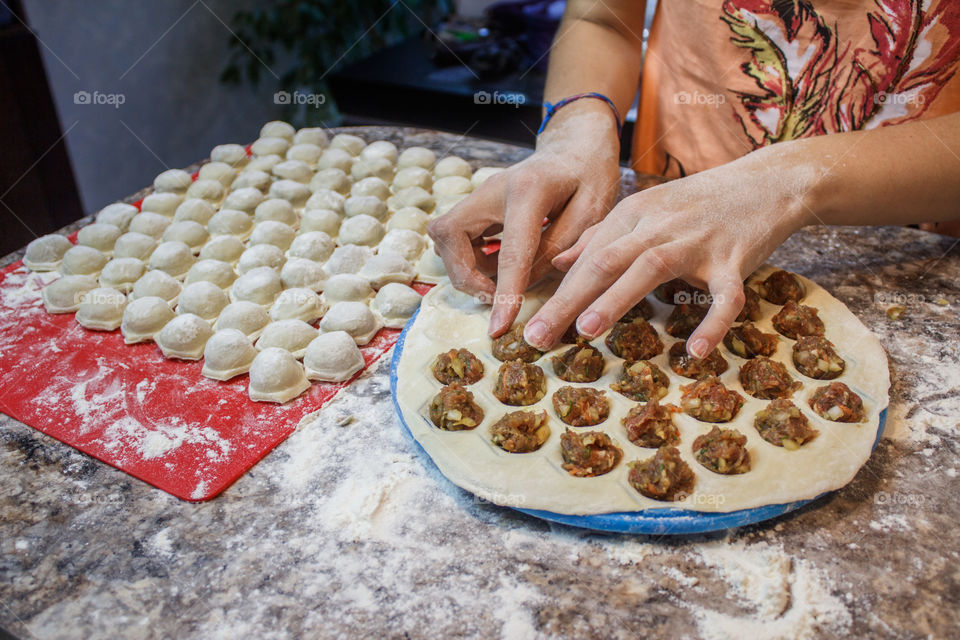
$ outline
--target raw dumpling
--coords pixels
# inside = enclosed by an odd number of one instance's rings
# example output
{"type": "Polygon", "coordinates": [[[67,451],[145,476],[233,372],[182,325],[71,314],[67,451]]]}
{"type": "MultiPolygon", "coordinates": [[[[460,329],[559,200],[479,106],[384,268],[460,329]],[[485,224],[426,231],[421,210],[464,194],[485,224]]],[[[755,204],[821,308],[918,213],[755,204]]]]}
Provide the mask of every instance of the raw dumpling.
{"type": "Polygon", "coordinates": [[[365,160],[380,159],[386,159],[392,164],[396,164],[398,157],[398,149],[393,143],[383,140],[378,140],[366,146],[360,153],[360,158],[365,160]]]}
{"type": "Polygon", "coordinates": [[[318,160],[317,165],[318,169],[321,170],[333,168],[338,169],[346,173],[350,171],[353,161],[353,157],[347,152],[342,149],[327,148],[318,160]]]}
{"type": "Polygon", "coordinates": [[[184,200],[184,196],[179,194],[166,192],[167,193],[154,193],[147,196],[142,200],[140,207],[141,212],[152,212],[161,214],[168,218],[172,218],[174,216],[176,209],[184,200]]]}
{"type": "Polygon", "coordinates": [[[279,198],[287,200],[295,207],[302,207],[311,196],[311,191],[306,185],[296,181],[283,179],[275,182],[270,186],[269,195],[272,198],[279,198]]]}
{"type": "Polygon", "coordinates": [[[240,274],[244,274],[256,268],[263,267],[267,267],[279,271],[282,267],[286,259],[282,250],[271,244],[258,244],[246,249],[239,259],[237,266],[237,270],[240,274]]]}
{"type": "Polygon", "coordinates": [[[288,159],[278,163],[273,167],[272,172],[277,178],[295,181],[304,184],[309,183],[313,175],[313,171],[304,161],[288,159]]]}
{"type": "Polygon", "coordinates": [[[355,274],[339,274],[331,277],[326,283],[324,290],[324,296],[327,302],[331,304],[346,301],[365,301],[375,294],[367,280],[355,274]]]}
{"type": "Polygon", "coordinates": [[[314,322],[324,314],[327,308],[319,295],[312,290],[307,288],[294,287],[282,291],[271,307],[269,314],[272,320],[277,321],[295,319],[310,323],[314,322]]]}
{"type": "Polygon", "coordinates": [[[296,133],[295,128],[287,122],[279,120],[266,122],[262,127],[259,134],[261,138],[271,137],[276,138],[282,138],[292,142],[296,133]]]}
{"type": "Polygon", "coordinates": [[[231,190],[236,191],[245,188],[254,188],[262,192],[268,190],[273,181],[272,176],[264,170],[252,169],[248,167],[241,172],[231,185],[231,190]]]}
{"type": "Polygon", "coordinates": [[[185,201],[178,206],[174,215],[174,222],[191,221],[196,222],[203,225],[207,225],[212,217],[216,213],[216,209],[207,201],[197,198],[192,198],[185,201]]]}
{"type": "Polygon", "coordinates": [[[79,307],[82,299],[87,293],[97,288],[97,282],[93,277],[85,275],[66,275],[43,288],[41,295],[47,312],[52,314],[69,313],[76,311],[79,307]]]}
{"type": "Polygon", "coordinates": [[[225,193],[225,189],[222,183],[217,180],[203,179],[198,179],[191,184],[186,193],[187,198],[199,198],[207,201],[213,204],[219,203],[223,198],[225,193]]]}
{"type": "Polygon", "coordinates": [[[442,260],[432,248],[424,252],[417,265],[417,269],[418,273],[417,277],[419,281],[430,283],[437,283],[447,276],[446,270],[442,260]]]}
{"type": "Polygon", "coordinates": [[[304,208],[308,210],[319,209],[328,209],[341,214],[344,212],[344,206],[346,199],[343,195],[335,191],[328,189],[318,189],[307,201],[304,208]]]}
{"type": "Polygon", "coordinates": [[[304,258],[289,258],[281,270],[280,275],[282,283],[285,288],[299,287],[309,289],[316,292],[323,291],[327,278],[326,272],[320,263],[304,258]]]}
{"type": "Polygon", "coordinates": [[[151,296],[159,297],[167,301],[171,306],[174,305],[182,289],[181,283],[168,274],[162,271],[155,270],[146,272],[135,284],[130,298],[135,299],[151,296]]]}
{"type": "Polygon", "coordinates": [[[393,180],[392,187],[394,191],[399,191],[403,189],[416,186],[428,191],[432,188],[432,175],[430,171],[421,167],[410,167],[399,170],[393,180]]]}
{"type": "Polygon", "coordinates": [[[325,129],[318,127],[306,127],[298,130],[292,139],[295,144],[307,143],[315,145],[324,149],[329,143],[329,139],[325,129]]]}
{"type": "Polygon", "coordinates": [[[422,297],[419,293],[410,287],[399,283],[389,283],[381,288],[371,303],[371,308],[379,315],[385,327],[394,328],[402,328],[419,307],[422,297]]]}
{"type": "Polygon", "coordinates": [[[287,160],[294,160],[302,162],[310,166],[316,166],[317,162],[324,151],[320,146],[309,143],[296,143],[288,149],[286,156],[287,160]]]}
{"type": "Polygon", "coordinates": [[[124,234],[119,237],[114,245],[113,256],[117,258],[125,257],[136,258],[142,261],[146,262],[158,245],[157,240],[148,235],[133,231],[124,234]]]}
{"type": "Polygon", "coordinates": [[[298,223],[298,217],[289,201],[281,199],[271,198],[263,201],[256,206],[254,217],[256,223],[271,221],[282,223],[292,227],[296,227],[298,223]]]}
{"type": "Polygon", "coordinates": [[[305,322],[295,319],[287,319],[269,323],[256,343],[257,350],[263,350],[274,347],[283,349],[289,352],[297,359],[301,359],[307,346],[319,333],[315,328],[305,322]]]}
{"type": "Polygon", "coordinates": [[[263,192],[252,186],[235,189],[226,197],[222,205],[222,209],[234,209],[250,214],[263,202],[264,198],[263,192]]]}
{"type": "Polygon", "coordinates": [[[103,267],[99,279],[101,287],[112,288],[127,293],[131,291],[134,285],[146,272],[146,268],[143,262],[136,258],[114,258],[103,267]]]}
{"type": "Polygon", "coordinates": [[[359,180],[350,189],[350,195],[354,197],[372,196],[377,198],[382,201],[387,199],[390,194],[390,189],[387,183],[382,179],[375,177],[370,177],[359,180]]]}
{"type": "Polygon", "coordinates": [[[192,251],[185,243],[178,241],[162,242],[151,255],[148,264],[150,269],[162,270],[175,278],[182,279],[196,260],[192,251]]]}
{"type": "Polygon", "coordinates": [[[300,227],[300,233],[315,231],[323,232],[332,237],[338,235],[343,215],[328,209],[316,209],[304,211],[302,215],[300,227]]]}
{"type": "Polygon", "coordinates": [[[334,304],[320,322],[320,328],[325,333],[337,331],[344,331],[351,335],[355,342],[361,346],[367,344],[381,327],[381,323],[367,305],[361,302],[344,301],[334,304]]]}
{"type": "Polygon", "coordinates": [[[216,162],[223,162],[238,169],[246,164],[249,160],[246,150],[241,144],[222,144],[214,147],[210,153],[210,160],[216,162]]]}
{"type": "Polygon", "coordinates": [[[282,284],[279,276],[275,270],[268,267],[258,267],[240,276],[234,283],[230,292],[230,297],[233,302],[243,300],[266,306],[270,306],[282,290],[282,284]]]}
{"type": "Polygon", "coordinates": [[[335,243],[328,234],[320,231],[310,231],[301,234],[294,239],[289,248],[287,255],[291,257],[303,258],[319,262],[323,262],[330,258],[335,248],[335,243]]]}
{"type": "Polygon", "coordinates": [[[432,194],[419,186],[412,186],[400,190],[392,197],[388,201],[391,209],[397,210],[409,207],[414,207],[428,212],[434,210],[436,201],[432,194]]]}
{"type": "Polygon", "coordinates": [[[270,320],[267,310],[260,305],[247,301],[236,301],[231,303],[223,309],[214,325],[214,329],[218,331],[225,329],[235,329],[245,334],[250,340],[254,340],[261,335],[264,328],[269,324],[270,320]]]}
{"type": "Polygon", "coordinates": [[[77,238],[78,245],[81,245],[93,248],[105,254],[110,255],[114,248],[116,242],[122,233],[117,227],[104,223],[94,223],[84,227],[79,230],[77,238]]]}
{"type": "Polygon", "coordinates": [[[231,209],[222,209],[211,218],[207,226],[210,235],[214,237],[223,236],[232,236],[242,240],[246,239],[253,230],[253,220],[251,216],[243,211],[231,209]]]}
{"type": "Polygon", "coordinates": [[[95,288],[83,295],[76,313],[75,318],[80,325],[88,329],[110,331],[117,329],[120,325],[127,302],[127,298],[125,294],[115,289],[109,288],[95,288]]]}
{"type": "Polygon", "coordinates": [[[250,340],[244,333],[236,329],[227,328],[215,332],[206,343],[203,355],[204,361],[201,373],[206,377],[217,380],[225,381],[248,371],[257,353],[250,340]]]}
{"type": "Polygon", "coordinates": [[[437,179],[434,183],[432,191],[434,195],[439,197],[466,194],[470,193],[473,188],[471,180],[462,176],[452,175],[437,179]]]}
{"type": "Polygon", "coordinates": [[[96,222],[114,225],[122,231],[127,231],[132,218],[139,213],[137,208],[129,204],[117,202],[106,206],[97,213],[96,218],[96,222]]]}
{"type": "Polygon", "coordinates": [[[143,212],[135,216],[131,221],[129,227],[129,231],[143,234],[159,240],[171,223],[171,220],[162,214],[154,212],[143,212]]]}
{"type": "Polygon", "coordinates": [[[284,155],[290,146],[290,141],[284,138],[271,136],[266,136],[259,138],[251,144],[251,151],[254,156],[284,155]]]}
{"type": "Polygon", "coordinates": [[[359,180],[369,177],[378,177],[386,181],[392,180],[394,173],[394,164],[385,158],[373,158],[367,159],[361,158],[357,158],[352,165],[350,173],[354,180],[359,180]]]}
{"type": "Polygon", "coordinates": [[[250,399],[254,401],[284,403],[300,395],[310,387],[310,383],[306,378],[303,368],[289,352],[278,348],[271,348],[258,353],[250,367],[248,392],[250,399]]]}
{"type": "Polygon", "coordinates": [[[329,168],[318,171],[311,180],[309,184],[309,188],[314,191],[322,189],[332,190],[341,194],[348,194],[351,188],[351,180],[343,170],[336,168],[329,168]]]}
{"type": "Polygon", "coordinates": [[[205,180],[213,180],[219,182],[226,189],[230,186],[236,177],[237,171],[229,164],[215,161],[211,161],[201,166],[198,172],[198,179],[205,180]]]}
{"type": "Polygon", "coordinates": [[[23,261],[24,265],[35,272],[54,271],[58,269],[65,253],[74,246],[66,237],[58,234],[50,234],[36,239],[28,244],[23,261]]]}
{"type": "Polygon", "coordinates": [[[348,380],[364,367],[364,359],[357,345],[351,336],[343,331],[334,331],[327,333],[321,334],[308,345],[304,355],[304,367],[308,379],[313,380],[331,382],[339,382],[348,380]]]}
{"type": "Polygon", "coordinates": [[[356,156],[360,154],[366,145],[365,141],[358,136],[342,133],[334,136],[329,145],[329,149],[341,149],[345,151],[351,156],[356,156]]]}
{"type": "Polygon", "coordinates": [[[209,322],[193,314],[182,314],[169,321],[153,338],[166,358],[171,359],[198,360],[202,357],[205,344],[214,333],[209,322]]]}
{"type": "Polygon", "coordinates": [[[474,189],[477,188],[490,177],[505,170],[503,167],[482,167],[475,172],[471,178],[471,182],[474,189]]]}
{"type": "Polygon", "coordinates": [[[416,261],[422,253],[426,247],[427,243],[426,239],[417,232],[406,229],[395,229],[390,231],[383,237],[378,246],[378,252],[388,251],[395,253],[412,262],[416,261]]]}
{"type": "Polygon", "coordinates": [[[191,174],[181,169],[169,169],[156,176],[153,183],[154,191],[158,193],[169,192],[183,195],[192,182],[192,178],[191,174]]]}
{"type": "Polygon", "coordinates": [[[455,207],[460,202],[470,194],[455,194],[457,195],[443,196],[437,200],[433,213],[436,218],[447,213],[455,207]]]}
{"type": "Polygon", "coordinates": [[[387,208],[383,201],[377,197],[372,196],[352,196],[346,199],[343,210],[346,216],[351,217],[362,215],[366,215],[379,220],[385,219],[387,215],[387,208]]]}
{"type": "Polygon", "coordinates": [[[462,158],[455,156],[448,156],[437,162],[433,169],[435,178],[438,179],[449,176],[461,176],[465,178],[470,178],[472,174],[472,170],[470,164],[462,158]]]}
{"type": "Polygon", "coordinates": [[[387,230],[391,231],[395,229],[405,229],[413,231],[420,234],[425,234],[430,217],[427,213],[415,207],[403,207],[396,211],[389,220],[386,226],[387,230]]]}
{"type": "Polygon", "coordinates": [[[215,321],[219,314],[229,303],[228,297],[221,288],[212,282],[201,281],[185,285],[178,298],[177,315],[190,314],[198,316],[210,322],[215,321]]]}
{"type": "Polygon", "coordinates": [[[154,295],[131,300],[124,311],[120,327],[126,344],[132,344],[151,341],[154,337],[175,315],[166,300],[154,295]]]}
{"type": "Polygon", "coordinates": [[[362,214],[345,219],[340,227],[338,240],[341,245],[353,245],[375,246],[384,236],[386,230],[379,220],[371,216],[362,214]]]}
{"type": "Polygon", "coordinates": [[[275,165],[283,160],[282,156],[278,154],[268,154],[266,155],[254,157],[248,164],[243,172],[258,171],[270,174],[275,165]]]}
{"type": "Polygon", "coordinates": [[[213,283],[222,289],[227,289],[238,277],[231,264],[223,261],[212,259],[204,259],[198,261],[190,268],[185,279],[185,284],[189,285],[198,282],[204,281],[213,283]]]}
{"type": "Polygon", "coordinates": [[[426,169],[432,169],[435,162],[435,153],[431,150],[427,148],[419,146],[406,148],[398,157],[397,162],[398,168],[414,167],[418,167],[426,169]]]}
{"type": "Polygon", "coordinates": [[[233,264],[237,262],[245,250],[245,246],[241,240],[232,236],[227,235],[216,237],[207,242],[201,250],[199,256],[200,259],[213,259],[233,264]]]}
{"type": "Polygon", "coordinates": [[[267,244],[277,247],[284,251],[288,249],[296,235],[295,230],[288,225],[281,222],[271,221],[257,223],[247,243],[252,247],[256,245],[267,244]]]}
{"type": "Polygon", "coordinates": [[[345,273],[358,273],[363,266],[373,255],[373,250],[369,247],[357,245],[347,245],[336,248],[330,258],[324,266],[326,272],[330,275],[335,275],[345,273]]]}
{"type": "Polygon", "coordinates": [[[374,288],[378,289],[387,283],[394,282],[408,284],[413,281],[416,274],[414,267],[400,255],[389,251],[382,251],[367,261],[358,273],[362,277],[366,278],[374,288]]]}
{"type": "Polygon", "coordinates": [[[98,274],[108,262],[108,257],[96,249],[92,247],[80,245],[75,245],[64,254],[60,268],[61,275],[89,275],[94,276],[98,274]]]}
{"type": "Polygon", "coordinates": [[[173,222],[164,232],[162,238],[163,241],[181,241],[197,254],[209,238],[209,234],[203,224],[192,221],[173,222]]]}

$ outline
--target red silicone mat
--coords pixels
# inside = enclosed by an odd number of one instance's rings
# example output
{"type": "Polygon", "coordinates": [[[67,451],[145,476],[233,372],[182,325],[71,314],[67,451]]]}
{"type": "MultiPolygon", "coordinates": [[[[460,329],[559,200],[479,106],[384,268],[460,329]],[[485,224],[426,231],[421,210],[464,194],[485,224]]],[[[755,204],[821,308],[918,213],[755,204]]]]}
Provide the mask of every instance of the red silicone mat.
{"type": "MultiPolygon", "coordinates": [[[[39,291],[50,278],[30,272],[18,262],[0,271],[0,411],[42,432],[173,495],[192,502],[213,499],[289,435],[304,416],[321,408],[349,383],[315,383],[305,394],[283,406],[249,401],[246,374],[224,384],[201,376],[202,361],[192,362],[166,360],[153,342],[125,346],[121,333],[88,331],[77,324],[72,314],[49,315],[43,307],[39,291]]],[[[396,343],[400,330],[382,329],[362,351],[368,367],[396,343]]],[[[414,285],[423,294],[431,285],[414,285]]]]}

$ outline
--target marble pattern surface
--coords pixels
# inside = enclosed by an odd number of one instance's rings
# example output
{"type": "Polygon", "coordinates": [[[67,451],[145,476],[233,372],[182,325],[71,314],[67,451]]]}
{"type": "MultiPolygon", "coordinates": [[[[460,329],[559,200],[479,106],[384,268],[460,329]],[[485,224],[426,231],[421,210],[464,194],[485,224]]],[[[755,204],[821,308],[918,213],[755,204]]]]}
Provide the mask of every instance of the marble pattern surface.
{"type": "MultiPolygon", "coordinates": [[[[797,233],[770,260],[814,279],[851,308],[875,332],[888,352],[893,383],[887,431],[872,457],[850,485],[801,510],[766,523],[711,535],[679,538],[602,535],[554,525],[476,499],[445,481],[402,433],[390,404],[387,360],[382,361],[222,495],[202,505],[179,501],[3,415],[0,425],[0,627],[22,638],[175,637],[611,637],[804,638],[841,636],[881,638],[956,637],[960,592],[957,480],[960,406],[960,253],[951,239],[904,228],[815,228],[797,233]],[[897,321],[886,314],[893,303],[906,307],[897,321]]],[[[364,128],[360,135],[424,145],[486,164],[510,164],[530,152],[516,147],[420,130],[364,128]]]]}

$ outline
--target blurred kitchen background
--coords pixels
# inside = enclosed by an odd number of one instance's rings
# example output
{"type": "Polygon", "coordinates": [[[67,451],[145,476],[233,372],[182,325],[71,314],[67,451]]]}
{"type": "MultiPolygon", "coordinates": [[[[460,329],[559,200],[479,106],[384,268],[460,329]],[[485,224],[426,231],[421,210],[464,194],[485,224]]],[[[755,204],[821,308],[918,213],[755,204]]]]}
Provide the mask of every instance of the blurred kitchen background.
{"type": "Polygon", "coordinates": [[[419,126],[532,146],[539,119],[549,47],[565,6],[563,0],[496,2],[489,0],[100,0],[0,0],[0,137],[6,144],[0,163],[0,256],[19,248],[37,236],[56,229],[150,184],[157,173],[203,160],[217,143],[253,141],[262,123],[280,117],[298,126],[380,124],[419,126]]]}

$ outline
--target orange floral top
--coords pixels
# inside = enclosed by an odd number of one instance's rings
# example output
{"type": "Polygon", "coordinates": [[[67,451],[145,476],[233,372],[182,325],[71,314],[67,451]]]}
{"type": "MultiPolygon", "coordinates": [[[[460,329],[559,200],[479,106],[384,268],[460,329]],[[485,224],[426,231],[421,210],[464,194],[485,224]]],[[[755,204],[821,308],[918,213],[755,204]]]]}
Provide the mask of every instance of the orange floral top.
{"type": "Polygon", "coordinates": [[[653,20],[643,69],[637,126],[633,142],[633,165],[636,170],[673,178],[690,174],[731,161],[759,147],[786,140],[891,125],[915,119],[935,117],[960,110],[960,79],[955,75],[960,61],[960,0],[661,0],[653,20]]]}

